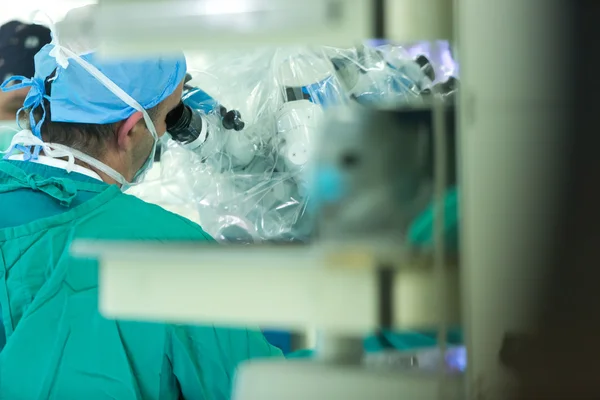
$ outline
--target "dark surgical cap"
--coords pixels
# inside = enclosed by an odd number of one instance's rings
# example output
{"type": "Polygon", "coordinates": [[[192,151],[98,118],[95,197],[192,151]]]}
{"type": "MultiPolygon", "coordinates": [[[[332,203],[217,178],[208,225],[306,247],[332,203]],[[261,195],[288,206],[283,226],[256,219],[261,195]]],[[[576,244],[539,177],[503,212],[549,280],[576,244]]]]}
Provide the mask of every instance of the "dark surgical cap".
{"type": "Polygon", "coordinates": [[[49,29],[40,25],[26,24],[16,21],[12,21],[5,24],[0,27],[0,83],[12,76],[19,75],[27,77],[33,77],[35,72],[34,61],[34,56],[39,52],[42,47],[51,42],[51,33],[49,29]]]}

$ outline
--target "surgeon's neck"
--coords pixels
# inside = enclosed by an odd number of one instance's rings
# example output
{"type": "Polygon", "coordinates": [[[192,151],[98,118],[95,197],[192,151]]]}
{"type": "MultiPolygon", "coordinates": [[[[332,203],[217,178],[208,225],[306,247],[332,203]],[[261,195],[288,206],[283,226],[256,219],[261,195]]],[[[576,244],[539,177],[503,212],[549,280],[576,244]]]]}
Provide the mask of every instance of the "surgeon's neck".
{"type": "MultiPolygon", "coordinates": [[[[123,186],[114,179],[105,173],[98,169],[80,160],[76,159],[74,160],[74,164],[94,172],[100,177],[102,181],[110,185],[116,185],[120,187],[123,186]]],[[[120,173],[118,169],[103,160],[98,160],[116,171],[120,173]]],[[[62,158],[58,158],[64,161],[68,161],[67,156],[62,158]]],[[[42,150],[40,153],[41,156],[46,156],[42,150]]]]}
{"type": "Polygon", "coordinates": [[[116,185],[120,187],[122,186],[122,185],[112,178],[106,174],[101,171],[86,164],[87,165],[81,165],[84,167],[96,173],[102,180],[104,182],[110,185],[116,185]]]}
{"type": "MultiPolygon", "coordinates": [[[[76,159],[75,163],[96,173],[102,180],[104,182],[110,185],[116,185],[120,187],[123,185],[110,176],[105,173],[101,170],[82,161],[76,159]]],[[[103,160],[98,160],[111,168],[117,172],[118,172],[127,179],[126,175],[123,174],[119,169],[107,162],[103,160]]]]}

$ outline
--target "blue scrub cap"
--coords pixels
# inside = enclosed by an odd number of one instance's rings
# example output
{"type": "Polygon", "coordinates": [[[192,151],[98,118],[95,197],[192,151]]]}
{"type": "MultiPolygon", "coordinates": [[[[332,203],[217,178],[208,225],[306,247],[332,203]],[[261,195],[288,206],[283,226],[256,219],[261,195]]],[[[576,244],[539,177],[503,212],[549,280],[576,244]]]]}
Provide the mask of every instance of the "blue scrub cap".
{"type": "MultiPolygon", "coordinates": [[[[31,87],[23,108],[44,107],[43,98],[49,99],[51,110],[51,118],[53,122],[108,124],[124,120],[134,114],[137,110],[126,103],[78,63],[75,59],[67,58],[68,64],[57,62],[55,44],[50,44],[43,47],[35,57],[35,76],[31,79],[20,76],[10,78],[1,85],[3,90],[14,90],[24,87],[31,87]],[[52,74],[51,95],[45,93],[45,82],[52,74]],[[10,86],[14,82],[20,82],[10,86]]],[[[183,53],[169,57],[161,57],[118,61],[100,58],[94,51],[78,56],[96,68],[146,110],[156,106],[173,93],[185,77],[187,66],[183,53]]],[[[41,139],[41,126],[46,115],[43,108],[43,119],[36,124],[31,120],[32,132],[41,139]]]]}

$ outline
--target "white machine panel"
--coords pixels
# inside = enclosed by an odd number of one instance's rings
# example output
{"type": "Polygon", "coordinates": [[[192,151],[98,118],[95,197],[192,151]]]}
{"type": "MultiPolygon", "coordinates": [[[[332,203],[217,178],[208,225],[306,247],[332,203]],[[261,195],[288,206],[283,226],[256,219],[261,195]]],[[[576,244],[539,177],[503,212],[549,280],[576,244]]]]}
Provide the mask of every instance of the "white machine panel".
{"type": "Polygon", "coordinates": [[[253,400],[276,399],[296,400],[369,399],[385,400],[414,399],[431,400],[435,399],[452,400],[465,400],[464,379],[462,375],[445,376],[416,372],[404,372],[389,370],[370,370],[355,366],[337,366],[299,361],[277,362],[270,361],[266,362],[257,361],[243,364],[240,368],[236,378],[235,390],[233,400],[253,400]]]}
{"type": "Polygon", "coordinates": [[[293,44],[311,45],[324,44],[339,46],[352,45],[371,36],[374,19],[370,0],[307,0],[299,1],[277,0],[148,0],[143,2],[131,0],[103,0],[94,18],[96,31],[103,43],[102,50],[111,54],[125,55],[146,52],[167,51],[182,47],[186,50],[219,51],[230,48],[293,44]]]}
{"type": "Polygon", "coordinates": [[[324,45],[340,47],[349,47],[368,39],[379,39],[376,19],[377,11],[383,9],[383,19],[385,26],[383,38],[405,42],[409,41],[452,39],[453,1],[449,0],[255,0],[98,0],[98,9],[84,17],[86,22],[72,21],[76,26],[85,26],[85,35],[91,32],[100,39],[103,54],[125,56],[146,53],[167,52],[177,49],[192,51],[210,52],[252,47],[294,45],[324,45]]]}
{"type": "MultiPolygon", "coordinates": [[[[76,242],[71,250],[77,256],[91,257],[100,259],[100,307],[103,314],[112,318],[169,321],[183,323],[213,323],[225,325],[259,325],[263,327],[286,328],[302,331],[315,326],[331,332],[362,335],[378,328],[378,289],[376,276],[368,259],[352,254],[339,259],[332,258],[318,249],[274,247],[257,248],[233,246],[229,248],[197,245],[141,244],[122,242],[76,242]]],[[[427,265],[409,265],[399,268],[394,284],[394,320],[398,328],[412,329],[437,327],[444,311],[448,313],[449,323],[459,323],[458,278],[457,267],[447,270],[447,286],[443,292],[448,297],[442,301],[438,283],[434,277],[434,269],[427,265]],[[440,302],[448,305],[445,310],[439,309],[440,302]]]]}

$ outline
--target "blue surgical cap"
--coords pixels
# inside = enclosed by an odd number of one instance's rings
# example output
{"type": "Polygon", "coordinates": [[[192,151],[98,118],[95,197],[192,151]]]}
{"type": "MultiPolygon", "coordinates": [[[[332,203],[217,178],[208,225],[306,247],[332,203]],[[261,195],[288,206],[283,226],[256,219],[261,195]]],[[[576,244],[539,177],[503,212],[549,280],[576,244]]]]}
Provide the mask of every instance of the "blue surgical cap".
{"type": "MultiPolygon", "coordinates": [[[[31,79],[20,76],[11,78],[2,85],[3,90],[13,90],[22,87],[31,87],[24,103],[24,108],[43,107],[43,99],[47,98],[50,103],[52,121],[57,122],[101,124],[107,124],[125,120],[137,111],[116,95],[74,59],[69,57],[67,67],[62,67],[51,53],[54,48],[54,43],[43,47],[35,57],[35,76],[31,79]],[[51,77],[51,93],[45,93],[45,81],[51,77]],[[8,86],[12,81],[20,81],[17,85],[8,86]]],[[[182,53],[169,57],[160,57],[118,61],[99,58],[93,51],[79,56],[85,61],[93,66],[132,98],[144,109],[149,109],[157,105],[173,93],[186,75],[186,60],[182,53]]],[[[34,125],[32,120],[32,130],[36,136],[41,137],[41,121],[34,125]]]]}

